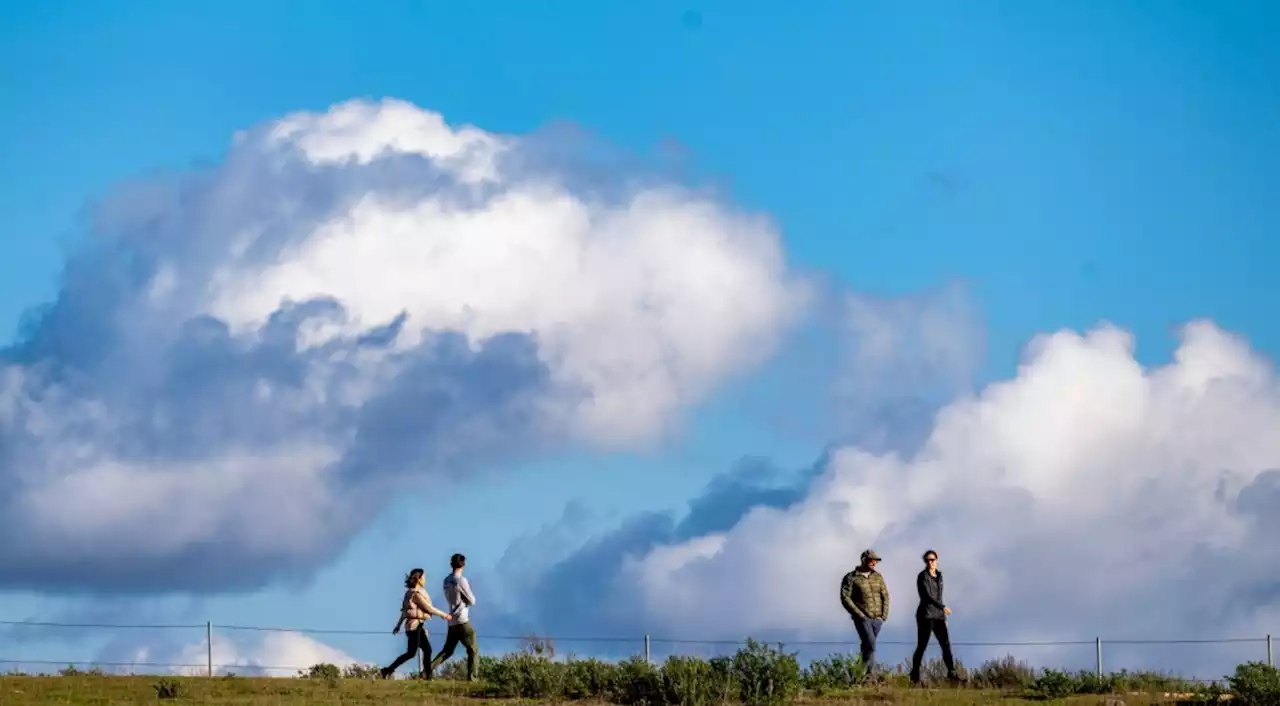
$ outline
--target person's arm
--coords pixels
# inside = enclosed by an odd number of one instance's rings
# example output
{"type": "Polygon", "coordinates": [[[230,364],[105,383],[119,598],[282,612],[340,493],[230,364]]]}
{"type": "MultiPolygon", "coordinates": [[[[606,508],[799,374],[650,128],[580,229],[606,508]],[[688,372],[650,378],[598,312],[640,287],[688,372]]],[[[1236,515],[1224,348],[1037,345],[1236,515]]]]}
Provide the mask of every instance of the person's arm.
{"type": "Polygon", "coordinates": [[[852,617],[865,619],[867,617],[863,611],[857,606],[852,597],[853,585],[852,576],[846,575],[841,586],[841,601],[843,606],[852,617]]]}
{"type": "Polygon", "coordinates": [[[405,617],[402,610],[402,612],[393,629],[392,634],[398,634],[404,621],[405,621],[405,617]]]}
{"type": "Polygon", "coordinates": [[[880,589],[882,604],[882,613],[881,620],[885,621],[889,618],[890,602],[889,592],[887,588],[887,584],[881,575],[880,582],[880,589]]]}
{"type": "Polygon", "coordinates": [[[441,618],[448,619],[450,614],[435,607],[427,594],[424,591],[416,593],[413,599],[415,606],[421,610],[425,615],[434,615],[441,618]]]}
{"type": "Polygon", "coordinates": [[[469,606],[475,606],[475,598],[472,592],[467,578],[459,575],[457,582],[457,586],[459,594],[464,602],[469,606]]]}
{"type": "Polygon", "coordinates": [[[929,606],[933,606],[939,609],[945,609],[945,606],[929,589],[926,576],[926,572],[922,572],[918,575],[917,582],[918,593],[922,605],[929,606]]]}

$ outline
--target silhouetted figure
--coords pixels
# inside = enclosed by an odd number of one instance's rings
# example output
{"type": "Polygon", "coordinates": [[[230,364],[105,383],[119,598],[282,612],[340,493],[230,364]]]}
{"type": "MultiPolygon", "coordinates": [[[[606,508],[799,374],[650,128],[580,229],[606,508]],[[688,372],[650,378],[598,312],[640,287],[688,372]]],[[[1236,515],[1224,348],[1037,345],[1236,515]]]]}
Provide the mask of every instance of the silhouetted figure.
{"type": "Polygon", "coordinates": [[[887,586],[882,575],[874,569],[881,559],[873,550],[868,549],[861,554],[859,567],[844,576],[841,585],[841,602],[853,621],[861,642],[861,657],[867,676],[873,676],[876,671],[875,659],[876,643],[880,631],[889,614],[890,602],[887,586]]]}
{"type": "Polygon", "coordinates": [[[473,682],[476,678],[478,651],[476,634],[469,620],[469,608],[475,604],[475,598],[467,580],[463,575],[466,559],[463,554],[454,554],[449,561],[453,572],[444,579],[443,586],[446,599],[449,609],[449,626],[445,644],[432,662],[429,671],[434,672],[435,668],[450,658],[459,643],[463,645],[467,654],[467,679],[473,682]]]}
{"type": "Polygon", "coordinates": [[[931,633],[935,636],[942,651],[943,660],[948,672],[948,680],[960,681],[954,662],[946,618],[952,611],[943,603],[943,574],[937,567],[937,553],[929,549],[923,556],[925,567],[917,577],[917,586],[920,602],[916,615],[917,627],[917,645],[914,653],[910,677],[913,684],[919,684],[921,665],[931,633]]]}

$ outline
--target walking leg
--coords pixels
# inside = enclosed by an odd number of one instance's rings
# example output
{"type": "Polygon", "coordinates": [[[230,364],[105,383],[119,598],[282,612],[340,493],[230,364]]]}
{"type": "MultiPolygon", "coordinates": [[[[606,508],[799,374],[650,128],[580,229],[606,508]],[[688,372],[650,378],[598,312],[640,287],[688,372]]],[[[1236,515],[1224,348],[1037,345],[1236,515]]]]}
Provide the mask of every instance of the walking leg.
{"type": "Polygon", "coordinates": [[[460,626],[464,629],[461,640],[467,655],[467,677],[468,681],[473,681],[477,678],[478,660],[478,646],[476,633],[472,625],[468,622],[460,626]]]}
{"type": "Polygon", "coordinates": [[[459,634],[457,631],[458,626],[450,626],[447,630],[446,641],[442,649],[431,662],[430,670],[433,672],[438,666],[451,657],[459,641],[459,634]]]}
{"type": "Polygon", "coordinates": [[[956,669],[949,634],[949,630],[945,620],[933,620],[932,631],[936,637],[942,651],[944,663],[948,671],[948,677],[954,680],[960,678],[956,669]]]}
{"type": "Polygon", "coordinates": [[[921,667],[924,655],[925,655],[930,635],[930,621],[926,618],[922,616],[917,616],[916,620],[917,624],[917,641],[915,651],[913,655],[912,666],[910,674],[910,680],[914,683],[919,683],[921,680],[921,667]]]}

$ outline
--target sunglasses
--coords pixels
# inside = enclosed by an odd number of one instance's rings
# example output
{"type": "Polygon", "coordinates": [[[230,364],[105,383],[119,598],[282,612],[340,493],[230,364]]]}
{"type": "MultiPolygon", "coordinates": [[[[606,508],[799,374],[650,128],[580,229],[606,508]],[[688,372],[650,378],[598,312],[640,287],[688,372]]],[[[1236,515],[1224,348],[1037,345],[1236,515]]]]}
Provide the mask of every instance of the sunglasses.
{"type": "Polygon", "coordinates": [[[926,559],[926,562],[932,563],[937,561],[937,557],[930,557],[926,559]]]}

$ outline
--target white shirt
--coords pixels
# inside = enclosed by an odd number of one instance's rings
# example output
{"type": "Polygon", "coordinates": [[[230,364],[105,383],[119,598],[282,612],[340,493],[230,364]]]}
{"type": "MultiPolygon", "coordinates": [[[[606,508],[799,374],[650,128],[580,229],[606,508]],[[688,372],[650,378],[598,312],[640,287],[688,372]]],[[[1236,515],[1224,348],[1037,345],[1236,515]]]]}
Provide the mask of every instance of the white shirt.
{"type": "Polygon", "coordinates": [[[469,622],[469,608],[475,604],[475,599],[468,582],[464,576],[451,573],[443,580],[443,590],[450,612],[449,625],[460,625],[469,622]]]}

